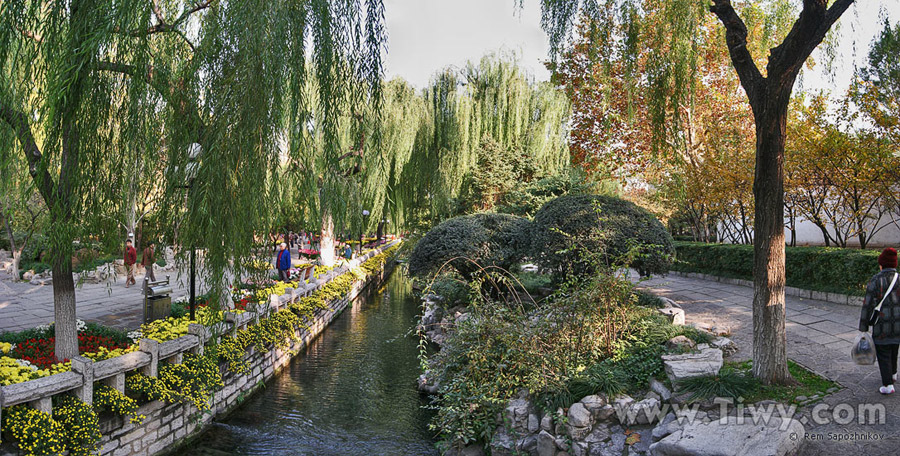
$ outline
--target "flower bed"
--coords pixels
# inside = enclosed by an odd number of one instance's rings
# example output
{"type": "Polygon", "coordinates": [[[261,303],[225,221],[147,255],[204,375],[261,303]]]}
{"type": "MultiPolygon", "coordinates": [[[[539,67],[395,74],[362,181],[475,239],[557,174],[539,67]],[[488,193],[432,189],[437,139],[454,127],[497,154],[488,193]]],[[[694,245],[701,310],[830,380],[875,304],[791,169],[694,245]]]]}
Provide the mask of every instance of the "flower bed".
{"type": "MultiPolygon", "coordinates": [[[[59,360],[54,356],[55,342],[53,324],[25,331],[0,334],[0,352],[0,385],[9,385],[68,371],[70,367],[68,360],[59,360]]],[[[123,333],[97,324],[87,323],[80,320],[77,323],[80,355],[97,360],[108,359],[137,349],[137,345],[123,333]]]]}
{"type": "MultiPolygon", "coordinates": [[[[309,324],[317,309],[327,309],[329,301],[345,297],[356,281],[377,273],[388,257],[396,250],[395,246],[330,281],[314,293],[242,330],[235,331],[234,337],[213,338],[203,355],[184,353],[181,364],[159,364],[159,377],[150,377],[134,371],[126,376],[125,395],[107,385],[97,385],[94,390],[93,405],[89,405],[69,395],[53,396],[54,409],[51,415],[23,405],[16,405],[4,410],[2,433],[5,437],[15,440],[23,454],[96,454],[101,437],[97,413],[110,413],[130,416],[131,423],[139,423],[145,418],[137,413],[138,404],[156,400],[191,403],[202,411],[208,411],[214,392],[223,387],[221,362],[233,371],[240,371],[246,351],[251,345],[265,351],[275,347],[285,347],[299,338],[297,330],[309,324]]],[[[174,339],[187,331],[188,316],[162,320],[142,326],[142,330],[126,336],[96,325],[78,325],[84,330],[79,333],[84,355],[95,359],[105,359],[136,350],[138,346],[127,338],[153,338],[161,342],[174,339]]],[[[20,333],[0,335],[0,350],[13,354],[21,350],[28,353],[52,353],[52,326],[20,333]]],[[[3,355],[0,359],[0,384],[6,385],[26,381],[55,373],[48,369],[39,369],[23,359],[3,355]]],[[[296,287],[295,281],[251,290],[239,290],[234,295],[237,310],[269,294],[284,294],[286,287],[296,287]]],[[[199,321],[221,322],[224,315],[209,305],[197,309],[199,321]]],[[[69,369],[69,364],[56,363],[51,366],[69,369]]]]}

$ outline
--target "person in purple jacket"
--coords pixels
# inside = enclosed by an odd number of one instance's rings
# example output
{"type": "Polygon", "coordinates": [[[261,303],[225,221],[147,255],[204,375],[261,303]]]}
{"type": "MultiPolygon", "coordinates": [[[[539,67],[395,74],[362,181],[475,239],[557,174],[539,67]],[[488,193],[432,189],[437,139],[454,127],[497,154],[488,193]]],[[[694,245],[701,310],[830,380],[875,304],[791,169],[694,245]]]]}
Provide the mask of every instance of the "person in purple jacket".
{"type": "Polygon", "coordinates": [[[290,251],[287,247],[287,243],[281,243],[276,262],[276,267],[281,281],[289,281],[289,271],[292,265],[291,260],[290,251]]]}

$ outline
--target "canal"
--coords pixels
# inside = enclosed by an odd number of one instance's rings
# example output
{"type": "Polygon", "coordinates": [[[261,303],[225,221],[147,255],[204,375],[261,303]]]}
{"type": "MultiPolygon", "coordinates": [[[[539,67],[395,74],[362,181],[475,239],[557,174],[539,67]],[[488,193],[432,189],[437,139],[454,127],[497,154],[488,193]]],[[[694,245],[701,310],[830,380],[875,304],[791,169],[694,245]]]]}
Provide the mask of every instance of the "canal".
{"type": "Polygon", "coordinates": [[[398,267],[381,289],[371,288],[338,318],[261,391],[248,400],[224,420],[213,423],[207,432],[175,454],[185,455],[437,455],[432,433],[426,428],[432,412],[422,408],[428,400],[418,394],[415,384],[419,371],[417,356],[417,339],[410,334],[415,325],[419,304],[402,267],[398,267]]]}

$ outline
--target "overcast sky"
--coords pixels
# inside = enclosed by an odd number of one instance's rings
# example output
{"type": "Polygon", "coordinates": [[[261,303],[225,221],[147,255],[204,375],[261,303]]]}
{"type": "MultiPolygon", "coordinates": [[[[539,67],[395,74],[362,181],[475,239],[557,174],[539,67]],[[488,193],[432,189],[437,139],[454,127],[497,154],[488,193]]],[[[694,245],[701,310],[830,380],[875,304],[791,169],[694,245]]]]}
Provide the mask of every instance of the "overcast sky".
{"type": "MultiPolygon", "coordinates": [[[[425,88],[434,72],[451,65],[461,67],[469,60],[478,60],[487,53],[501,49],[513,50],[519,53],[522,66],[526,68],[539,80],[549,80],[549,73],[541,63],[547,59],[548,45],[547,37],[540,27],[540,2],[536,0],[525,0],[524,10],[517,12],[514,0],[384,0],[388,38],[388,50],[385,67],[388,79],[400,75],[418,88],[425,88]]],[[[849,84],[854,70],[854,62],[863,63],[873,37],[881,30],[881,16],[886,13],[894,25],[900,17],[900,0],[863,0],[856,2],[840,20],[839,58],[834,64],[837,69],[831,77],[824,74],[822,66],[806,74],[801,82],[805,89],[834,86],[838,92],[843,92],[849,84]]]]}

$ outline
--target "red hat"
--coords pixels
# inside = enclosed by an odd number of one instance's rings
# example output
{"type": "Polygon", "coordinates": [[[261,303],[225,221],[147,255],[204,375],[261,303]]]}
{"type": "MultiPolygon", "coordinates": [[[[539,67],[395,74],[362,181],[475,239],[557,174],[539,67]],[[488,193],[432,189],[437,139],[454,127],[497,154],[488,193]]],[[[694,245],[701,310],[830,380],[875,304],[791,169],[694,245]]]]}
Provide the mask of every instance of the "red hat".
{"type": "Polygon", "coordinates": [[[898,264],[898,256],[897,251],[893,248],[885,248],[879,256],[878,259],[878,264],[882,266],[882,268],[897,268],[898,264]]]}

